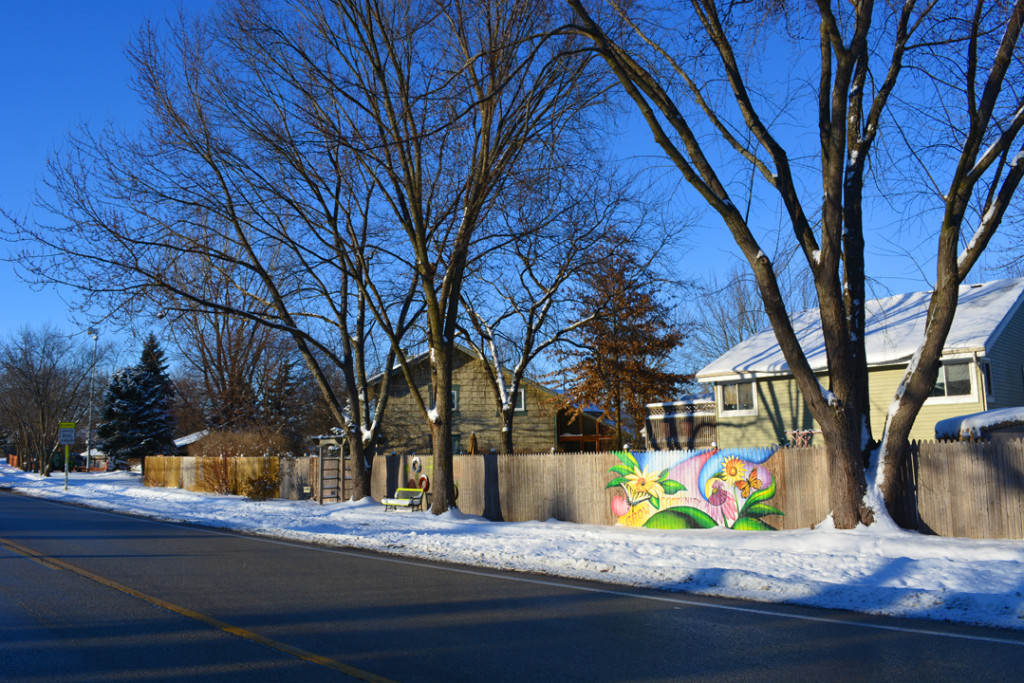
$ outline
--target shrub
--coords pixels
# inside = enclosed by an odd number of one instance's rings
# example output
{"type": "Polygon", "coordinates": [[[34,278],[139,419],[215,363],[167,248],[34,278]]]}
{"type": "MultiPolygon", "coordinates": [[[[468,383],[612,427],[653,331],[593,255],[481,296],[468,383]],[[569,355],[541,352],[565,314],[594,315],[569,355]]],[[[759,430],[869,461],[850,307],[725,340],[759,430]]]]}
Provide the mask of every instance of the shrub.
{"type": "Polygon", "coordinates": [[[247,477],[243,485],[243,492],[247,499],[251,501],[265,501],[277,496],[280,486],[281,481],[279,476],[269,472],[266,472],[258,475],[247,477]]]}
{"type": "Polygon", "coordinates": [[[264,500],[276,496],[280,485],[279,475],[274,474],[245,476],[246,472],[264,469],[252,460],[258,458],[279,456],[288,454],[288,439],[279,433],[254,430],[238,431],[213,431],[203,439],[189,446],[189,453],[199,459],[204,490],[220,494],[242,494],[253,500],[264,500]],[[268,490],[265,494],[259,490],[253,495],[249,492],[256,489],[268,490]],[[268,477],[267,482],[260,482],[264,477],[268,477]]]}
{"type": "Polygon", "coordinates": [[[289,449],[288,441],[281,433],[253,431],[214,431],[201,440],[189,446],[189,454],[200,457],[257,457],[283,455],[287,453],[289,449]]]}
{"type": "Polygon", "coordinates": [[[228,458],[215,456],[207,456],[199,458],[203,489],[213,493],[225,495],[233,493],[233,479],[228,458]]]}

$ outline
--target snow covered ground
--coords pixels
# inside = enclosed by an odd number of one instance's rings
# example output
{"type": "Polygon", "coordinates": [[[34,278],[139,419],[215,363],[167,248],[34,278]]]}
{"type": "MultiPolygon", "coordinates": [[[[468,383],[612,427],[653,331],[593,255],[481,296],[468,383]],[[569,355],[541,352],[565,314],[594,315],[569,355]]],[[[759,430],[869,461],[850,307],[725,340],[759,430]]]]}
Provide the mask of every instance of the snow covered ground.
{"type": "Polygon", "coordinates": [[[881,524],[852,531],[837,531],[824,525],[812,531],[746,532],[723,529],[697,530],[668,530],[580,525],[562,522],[494,523],[454,511],[438,517],[427,512],[386,512],[373,501],[322,506],[306,501],[249,502],[241,498],[144,487],[137,473],[72,474],[65,493],[63,472],[46,479],[11,468],[0,461],[0,486],[24,494],[157,518],[239,530],[267,536],[371,550],[405,556],[641,587],[774,602],[782,602],[1024,630],[1024,541],[985,541],[924,536],[881,524]]]}

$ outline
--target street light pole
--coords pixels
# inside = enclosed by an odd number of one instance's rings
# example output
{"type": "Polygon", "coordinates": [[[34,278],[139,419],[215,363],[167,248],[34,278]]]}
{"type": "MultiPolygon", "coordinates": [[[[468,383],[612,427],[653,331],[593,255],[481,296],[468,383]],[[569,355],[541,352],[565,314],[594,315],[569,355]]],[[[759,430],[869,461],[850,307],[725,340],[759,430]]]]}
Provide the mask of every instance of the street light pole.
{"type": "Polygon", "coordinates": [[[91,454],[93,423],[93,390],[97,353],[98,333],[95,329],[90,327],[86,332],[94,340],[94,352],[89,384],[89,410],[87,440],[86,459],[86,472],[91,471],[91,454]]]}

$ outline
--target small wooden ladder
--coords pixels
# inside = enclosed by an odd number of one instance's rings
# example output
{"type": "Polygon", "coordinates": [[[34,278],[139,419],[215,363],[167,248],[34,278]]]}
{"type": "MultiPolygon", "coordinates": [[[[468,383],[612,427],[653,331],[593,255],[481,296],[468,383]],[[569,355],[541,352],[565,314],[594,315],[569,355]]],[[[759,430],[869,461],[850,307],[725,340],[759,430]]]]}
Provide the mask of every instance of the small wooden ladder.
{"type": "Polygon", "coordinates": [[[342,459],[340,453],[338,455],[330,454],[321,454],[319,472],[318,500],[320,504],[341,502],[342,492],[342,483],[341,475],[342,459]]]}

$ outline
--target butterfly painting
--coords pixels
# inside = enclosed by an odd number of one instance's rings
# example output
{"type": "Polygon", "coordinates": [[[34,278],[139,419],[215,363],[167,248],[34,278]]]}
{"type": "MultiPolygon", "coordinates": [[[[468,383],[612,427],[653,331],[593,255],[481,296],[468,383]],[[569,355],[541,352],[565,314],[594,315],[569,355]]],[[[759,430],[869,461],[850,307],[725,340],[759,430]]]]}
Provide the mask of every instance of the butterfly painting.
{"type": "Polygon", "coordinates": [[[750,476],[745,479],[740,479],[736,481],[736,485],[740,492],[743,498],[748,498],[752,492],[763,488],[763,484],[758,475],[758,468],[754,466],[751,470],[750,476]]]}

